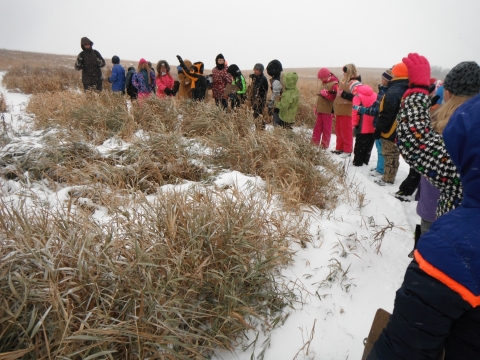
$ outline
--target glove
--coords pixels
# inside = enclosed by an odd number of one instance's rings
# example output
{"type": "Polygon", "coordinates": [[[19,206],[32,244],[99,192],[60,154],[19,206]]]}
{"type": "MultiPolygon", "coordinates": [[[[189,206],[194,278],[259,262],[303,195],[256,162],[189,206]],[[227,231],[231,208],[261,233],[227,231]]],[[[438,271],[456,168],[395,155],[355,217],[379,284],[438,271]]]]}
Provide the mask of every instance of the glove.
{"type": "Polygon", "coordinates": [[[102,66],[103,62],[101,59],[97,58],[97,64],[100,68],[102,66]]]}
{"type": "Polygon", "coordinates": [[[409,79],[409,88],[404,95],[405,97],[413,93],[422,93],[426,95],[430,94],[428,91],[430,84],[430,64],[426,58],[416,53],[410,53],[407,57],[402,59],[403,63],[407,66],[409,79]]]}
{"type": "Polygon", "coordinates": [[[440,96],[439,95],[435,95],[435,96],[431,98],[431,106],[432,106],[436,105],[440,98],[440,96]]]}
{"type": "Polygon", "coordinates": [[[328,90],[324,89],[320,91],[320,95],[326,98],[330,95],[329,94],[328,90]]]}
{"type": "Polygon", "coordinates": [[[176,56],[179,61],[180,66],[183,68],[185,65],[183,60],[181,56],[178,55],[176,56]]]}
{"type": "Polygon", "coordinates": [[[354,105],[352,106],[353,110],[358,111],[360,108],[360,106],[356,105],[354,105]]]}
{"type": "Polygon", "coordinates": [[[173,91],[167,88],[165,88],[164,91],[167,96],[171,96],[173,93],[173,91]]]}
{"type": "Polygon", "coordinates": [[[379,130],[375,130],[374,135],[374,139],[377,140],[381,138],[381,131],[379,130]]]}

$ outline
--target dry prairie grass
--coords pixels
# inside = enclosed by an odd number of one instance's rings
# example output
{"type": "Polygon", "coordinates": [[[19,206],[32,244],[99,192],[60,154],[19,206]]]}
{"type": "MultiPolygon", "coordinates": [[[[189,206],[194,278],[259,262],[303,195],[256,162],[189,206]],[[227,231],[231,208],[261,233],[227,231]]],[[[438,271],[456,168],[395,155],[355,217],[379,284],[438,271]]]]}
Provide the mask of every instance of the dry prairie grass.
{"type": "Polygon", "coordinates": [[[193,190],[188,194],[166,193],[151,204],[142,196],[136,197],[130,210],[112,209],[111,223],[101,225],[85,213],[69,211],[73,203],[65,204],[65,210],[56,212],[43,207],[32,209],[21,205],[16,208],[0,203],[0,229],[2,233],[0,252],[0,292],[3,302],[0,311],[1,324],[0,353],[9,352],[12,359],[77,358],[93,357],[140,359],[204,359],[217,347],[228,349],[253,325],[252,320],[258,319],[268,328],[281,313],[281,308],[295,300],[293,294],[273,276],[274,269],[289,263],[293,252],[289,248],[289,237],[302,235],[298,230],[304,225],[286,218],[286,213],[268,211],[268,202],[257,203],[254,198],[234,191],[230,196],[223,192],[193,190]]]}
{"type": "MultiPolygon", "coordinates": [[[[0,156],[1,175],[5,178],[24,182],[37,180],[55,191],[69,186],[67,201],[54,208],[32,194],[22,194],[24,201],[0,203],[0,297],[5,300],[0,309],[0,357],[11,351],[11,358],[37,359],[56,358],[203,359],[208,357],[216,347],[230,349],[257,320],[268,329],[283,321],[282,308],[296,300],[278,275],[278,270],[291,262],[291,241],[304,245],[309,242],[308,225],[297,210],[304,205],[324,209],[334,209],[344,182],[342,170],[301,131],[297,133],[280,129],[257,131],[251,112],[245,108],[226,113],[211,102],[197,103],[152,97],[141,106],[127,104],[124,98],[110,92],[86,93],[71,90],[48,92],[36,90],[26,110],[35,115],[35,129],[44,130],[43,146],[0,156]],[[230,169],[265,179],[265,188],[242,191],[230,186],[220,189],[211,184],[217,175],[230,169]],[[161,185],[184,183],[188,181],[200,183],[185,193],[162,192],[161,185]],[[130,146],[102,154],[94,147],[107,141],[128,141],[130,146]],[[99,222],[95,216],[97,210],[106,213],[105,221],[99,222]]],[[[302,98],[297,123],[312,127],[316,81],[300,79],[302,98]]]]}

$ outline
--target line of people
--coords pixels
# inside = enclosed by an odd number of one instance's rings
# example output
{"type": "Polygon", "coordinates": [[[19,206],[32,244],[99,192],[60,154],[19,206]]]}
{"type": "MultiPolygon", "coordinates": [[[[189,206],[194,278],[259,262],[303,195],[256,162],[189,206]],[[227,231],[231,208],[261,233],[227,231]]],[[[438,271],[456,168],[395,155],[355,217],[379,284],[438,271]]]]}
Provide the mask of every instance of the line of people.
{"type": "MultiPolygon", "coordinates": [[[[237,64],[228,65],[223,55],[219,53],[215,59],[216,66],[212,70],[212,74],[207,77],[204,73],[204,64],[200,60],[194,63],[177,55],[179,63],[177,68],[179,81],[175,81],[170,71],[170,66],[166,60],[161,60],[157,63],[155,72],[152,64],[143,58],[139,62],[136,70],[133,66],[129,67],[126,74],[118,56],[113,56],[112,61],[113,66],[111,76],[107,79],[112,85],[112,91],[125,94],[125,90],[132,100],[137,99],[140,104],[147,98],[153,94],[161,98],[176,96],[180,99],[184,98],[200,101],[204,101],[208,89],[212,89],[212,94],[216,104],[226,110],[230,102],[230,107],[234,109],[247,102],[252,109],[255,118],[262,117],[261,129],[265,128],[266,119],[264,113],[267,107],[269,116],[272,116],[274,125],[291,129],[298,109],[299,101],[299,92],[297,87],[298,77],[297,73],[286,73],[281,82],[282,64],[277,60],[272,60],[267,67],[267,74],[271,77],[269,82],[265,76],[263,64],[257,63],[253,68],[253,73],[249,75],[251,86],[247,86],[247,82],[237,64]],[[269,83],[272,91],[272,95],[267,103],[269,83]]],[[[74,68],[82,71],[82,82],[85,90],[101,91],[103,78],[101,68],[105,66],[105,61],[99,52],[93,49],[93,42],[84,36],[81,40],[82,51],[78,56],[74,68]]]]}

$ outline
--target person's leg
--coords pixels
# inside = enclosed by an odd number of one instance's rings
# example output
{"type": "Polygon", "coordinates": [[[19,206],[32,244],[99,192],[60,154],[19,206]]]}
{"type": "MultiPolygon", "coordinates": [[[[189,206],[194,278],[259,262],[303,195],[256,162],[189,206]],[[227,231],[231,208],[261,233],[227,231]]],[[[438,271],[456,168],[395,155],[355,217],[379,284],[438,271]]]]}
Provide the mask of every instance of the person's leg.
{"type": "Polygon", "coordinates": [[[378,139],[374,141],[377,149],[378,157],[377,163],[376,170],[378,173],[383,174],[384,172],[384,159],[382,151],[382,144],[381,139],[378,139]]]}
{"type": "Polygon", "coordinates": [[[365,134],[357,134],[355,138],[354,153],[353,165],[356,166],[361,166],[363,165],[363,161],[365,149],[365,141],[366,139],[365,134]]]}
{"type": "Polygon", "coordinates": [[[342,130],[343,132],[343,126],[342,124],[345,117],[346,116],[338,115],[336,116],[336,120],[335,127],[337,140],[336,141],[336,150],[339,151],[343,152],[344,150],[344,142],[343,135],[342,130]]]}
{"type": "Polygon", "coordinates": [[[320,144],[321,136],[323,130],[322,115],[324,114],[318,113],[317,112],[316,118],[316,122],[313,131],[312,138],[311,140],[313,144],[318,145],[320,144]]]}
{"type": "Polygon", "coordinates": [[[384,158],[384,172],[382,180],[387,183],[393,183],[395,178],[398,167],[399,166],[395,167],[396,145],[391,141],[382,138],[382,151],[384,158]]]}
{"type": "Polygon", "coordinates": [[[322,129],[323,131],[321,143],[323,148],[326,149],[329,147],[332,131],[332,118],[333,118],[332,114],[321,114],[322,116],[322,122],[323,124],[322,129]]]}
{"type": "Polygon", "coordinates": [[[283,122],[280,118],[279,116],[279,112],[274,110],[273,115],[273,125],[276,126],[282,126],[283,122]]]}
{"type": "Polygon", "coordinates": [[[343,143],[343,152],[350,153],[352,153],[353,149],[353,137],[352,124],[352,120],[351,116],[342,116],[342,120],[340,123],[341,130],[343,143]]]}
{"type": "Polygon", "coordinates": [[[365,136],[363,159],[363,163],[366,165],[368,165],[370,160],[371,154],[373,147],[375,139],[374,138],[374,134],[364,134],[365,136]]]}
{"type": "Polygon", "coordinates": [[[422,235],[428,231],[430,227],[433,223],[433,222],[428,221],[422,218],[421,221],[421,233],[422,235]]]}
{"type": "Polygon", "coordinates": [[[400,191],[402,196],[403,195],[409,196],[413,194],[417,188],[419,184],[421,179],[421,175],[415,170],[411,167],[410,166],[408,177],[400,184],[399,189],[399,193],[400,191]]]}

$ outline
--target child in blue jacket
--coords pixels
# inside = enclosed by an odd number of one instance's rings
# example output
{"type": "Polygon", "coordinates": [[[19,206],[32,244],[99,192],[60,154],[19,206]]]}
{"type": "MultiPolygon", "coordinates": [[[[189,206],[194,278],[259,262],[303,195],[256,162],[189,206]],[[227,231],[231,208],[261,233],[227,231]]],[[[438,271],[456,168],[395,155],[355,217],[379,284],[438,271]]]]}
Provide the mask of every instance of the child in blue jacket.
{"type": "Polygon", "coordinates": [[[112,85],[112,91],[115,92],[120,92],[125,95],[125,72],[124,68],[120,65],[120,58],[116,55],[112,57],[112,64],[114,64],[113,68],[112,69],[112,74],[108,79],[108,80],[112,85]]]}

